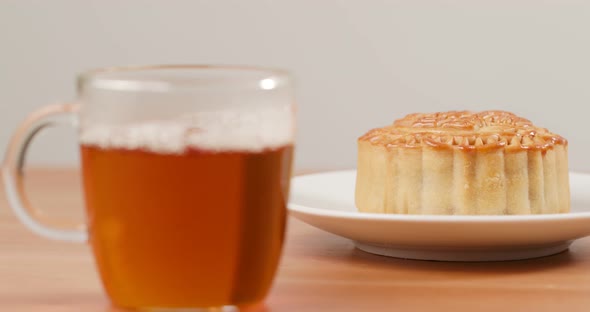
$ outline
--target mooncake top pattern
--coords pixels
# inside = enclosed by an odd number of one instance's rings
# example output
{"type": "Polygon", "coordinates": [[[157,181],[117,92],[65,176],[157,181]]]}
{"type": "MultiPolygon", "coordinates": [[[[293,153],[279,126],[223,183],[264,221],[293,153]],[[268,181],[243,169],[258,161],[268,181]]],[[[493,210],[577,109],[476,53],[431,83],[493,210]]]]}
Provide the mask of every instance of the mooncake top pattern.
{"type": "Polygon", "coordinates": [[[437,148],[444,148],[478,150],[501,148],[509,150],[534,149],[547,150],[558,144],[567,145],[567,140],[562,137],[547,130],[536,126],[529,120],[505,111],[484,111],[476,113],[468,111],[448,111],[450,112],[420,113],[411,114],[397,120],[391,125],[371,130],[358,139],[361,141],[367,141],[374,145],[378,145],[390,148],[396,148],[400,147],[411,148],[426,146],[437,148]]]}

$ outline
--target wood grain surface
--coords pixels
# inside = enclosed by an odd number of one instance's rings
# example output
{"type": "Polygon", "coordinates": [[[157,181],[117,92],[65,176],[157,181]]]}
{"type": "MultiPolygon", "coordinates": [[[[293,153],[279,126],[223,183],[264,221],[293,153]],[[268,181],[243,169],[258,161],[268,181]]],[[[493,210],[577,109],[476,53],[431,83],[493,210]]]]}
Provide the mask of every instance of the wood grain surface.
{"type": "MultiPolygon", "coordinates": [[[[290,219],[287,240],[280,268],[273,288],[265,303],[247,310],[258,311],[564,311],[590,311],[590,239],[586,238],[574,243],[569,252],[535,260],[492,263],[444,263],[394,259],[367,254],[354,248],[350,241],[314,228],[294,219],[290,219]]],[[[0,311],[114,312],[119,310],[111,306],[101,287],[90,251],[87,245],[49,241],[35,236],[20,224],[10,210],[2,191],[0,205],[0,311]]],[[[37,169],[28,171],[27,189],[35,206],[52,216],[83,218],[78,172],[74,170],[52,169],[37,169]]]]}

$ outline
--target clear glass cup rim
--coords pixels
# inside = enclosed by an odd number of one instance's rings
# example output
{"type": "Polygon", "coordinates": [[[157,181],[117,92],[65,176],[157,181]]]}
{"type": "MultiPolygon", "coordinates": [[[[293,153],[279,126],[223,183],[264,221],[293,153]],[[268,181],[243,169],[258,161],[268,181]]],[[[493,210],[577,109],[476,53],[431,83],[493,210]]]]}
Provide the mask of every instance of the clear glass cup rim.
{"type": "Polygon", "coordinates": [[[288,70],[261,66],[243,65],[192,64],[158,64],[154,65],[122,66],[103,67],[87,70],[78,75],[77,80],[78,92],[89,86],[94,88],[133,91],[169,91],[177,89],[195,89],[204,86],[231,82],[236,83],[248,84],[263,89],[273,89],[278,86],[292,83],[292,75],[288,70]],[[157,76],[167,72],[168,77],[157,76]],[[203,75],[199,79],[195,77],[199,75],[203,75]]]}

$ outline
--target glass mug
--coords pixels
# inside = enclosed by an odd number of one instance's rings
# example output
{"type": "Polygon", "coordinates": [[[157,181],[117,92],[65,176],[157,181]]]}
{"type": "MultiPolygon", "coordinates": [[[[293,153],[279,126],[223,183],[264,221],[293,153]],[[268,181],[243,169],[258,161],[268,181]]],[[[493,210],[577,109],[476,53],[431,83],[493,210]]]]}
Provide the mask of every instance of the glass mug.
{"type": "Polygon", "coordinates": [[[3,174],[8,200],[19,219],[33,231],[47,238],[90,243],[104,288],[114,305],[127,308],[155,309],[236,307],[254,304],[263,300],[269,289],[279,261],[284,234],[295,125],[294,92],[291,78],[286,72],[259,68],[181,65],[102,69],[85,73],[78,78],[78,99],[75,105],[48,106],[30,115],[14,134],[5,159],[3,174]],[[78,130],[87,221],[87,229],[74,228],[66,229],[45,226],[35,215],[23,191],[23,160],[29,143],[37,132],[47,126],[62,123],[74,126],[78,130]]]}

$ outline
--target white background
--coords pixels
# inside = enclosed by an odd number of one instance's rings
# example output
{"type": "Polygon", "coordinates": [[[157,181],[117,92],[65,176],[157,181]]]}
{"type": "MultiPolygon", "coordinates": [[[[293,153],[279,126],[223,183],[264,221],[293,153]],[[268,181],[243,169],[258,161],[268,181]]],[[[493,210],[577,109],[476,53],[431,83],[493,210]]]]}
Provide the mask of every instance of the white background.
{"type": "MultiPolygon", "coordinates": [[[[387,124],[410,112],[456,109],[506,109],[522,115],[570,140],[570,165],[573,169],[590,171],[590,162],[585,161],[590,153],[589,109],[590,97],[590,1],[438,1],[434,0],[402,1],[270,1],[255,0],[245,1],[12,1],[0,0],[0,148],[6,146],[12,131],[27,113],[45,104],[74,99],[74,80],[77,73],[85,69],[111,65],[138,65],[158,63],[215,63],[263,65],[290,69],[298,80],[299,124],[295,162],[298,168],[342,168],[355,166],[357,137],[370,128],[387,124]]],[[[74,131],[56,128],[35,140],[30,162],[36,165],[72,165],[78,163],[74,131]]]]}

